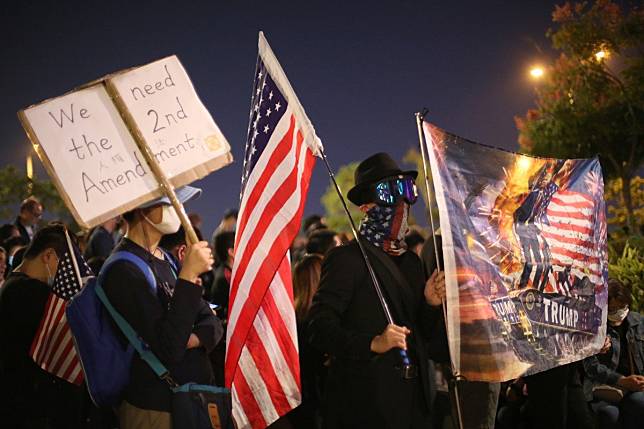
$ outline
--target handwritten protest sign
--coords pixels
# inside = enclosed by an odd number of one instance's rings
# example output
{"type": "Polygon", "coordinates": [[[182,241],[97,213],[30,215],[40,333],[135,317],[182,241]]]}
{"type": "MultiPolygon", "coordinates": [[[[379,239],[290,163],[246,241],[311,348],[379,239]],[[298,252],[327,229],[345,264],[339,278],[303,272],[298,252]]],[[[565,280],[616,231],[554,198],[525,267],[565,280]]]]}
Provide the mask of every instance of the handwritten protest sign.
{"type": "Polygon", "coordinates": [[[161,195],[158,182],[141,152],[141,148],[150,152],[172,185],[178,187],[198,179],[232,162],[229,144],[199,99],[186,72],[176,56],[171,56],[147,65],[111,75],[67,94],[30,107],[19,112],[19,117],[37,152],[77,222],[83,227],[91,227],[161,195]]]}

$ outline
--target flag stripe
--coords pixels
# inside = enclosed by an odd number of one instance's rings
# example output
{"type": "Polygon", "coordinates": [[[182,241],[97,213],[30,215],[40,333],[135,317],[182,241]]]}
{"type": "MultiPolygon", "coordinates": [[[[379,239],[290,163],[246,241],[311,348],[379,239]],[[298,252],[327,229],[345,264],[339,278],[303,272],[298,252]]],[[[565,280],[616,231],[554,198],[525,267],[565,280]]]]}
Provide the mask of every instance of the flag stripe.
{"type": "Polygon", "coordinates": [[[36,336],[30,350],[30,356],[40,356],[41,348],[46,325],[48,324],[48,320],[51,316],[50,310],[54,303],[54,296],[50,294],[47,301],[44,314],[50,316],[48,317],[43,317],[40,321],[36,336]]]}
{"type": "MultiPolygon", "coordinates": [[[[264,211],[257,225],[253,229],[253,233],[238,264],[236,255],[234,267],[233,284],[231,288],[231,296],[236,305],[229,314],[229,327],[234,326],[239,330],[238,318],[244,332],[250,328],[252,319],[242,318],[241,313],[248,311],[256,313],[261,300],[266,292],[267,288],[247,288],[245,301],[237,304],[237,294],[232,292],[245,284],[251,284],[259,280],[261,284],[269,285],[278,266],[274,261],[280,261],[290,245],[291,241],[285,232],[293,227],[289,225],[288,220],[280,216],[271,215],[270,211],[264,211]],[[251,258],[257,257],[256,249],[266,252],[265,257],[261,264],[249,264],[251,258]],[[238,281],[236,289],[234,285],[238,281]]],[[[303,201],[300,195],[294,191],[299,185],[297,179],[298,171],[294,169],[275,193],[270,206],[287,211],[293,205],[298,203],[303,210],[303,201]]],[[[227,354],[233,353],[230,358],[233,362],[239,354],[240,344],[229,343],[227,354]]],[[[298,162],[300,157],[300,152],[296,151],[298,162]]],[[[307,147],[300,143],[298,149],[307,147]]],[[[291,218],[289,222],[294,223],[295,218],[291,218]]],[[[299,220],[295,223],[299,225],[299,220]]]]}
{"type": "Polygon", "coordinates": [[[319,140],[274,56],[260,34],[260,55],[253,87],[247,145],[245,151],[239,213],[235,243],[235,256],[232,270],[225,370],[225,384],[232,388],[233,418],[238,429],[262,429],[301,403],[301,394],[296,323],[294,311],[289,248],[298,231],[314,163],[313,153],[319,153],[319,140]]]}
{"type": "Polygon", "coordinates": [[[273,404],[265,384],[264,374],[259,372],[253,356],[245,345],[241,352],[239,366],[243,377],[236,377],[236,381],[240,378],[244,378],[252,395],[259,406],[264,422],[265,427],[269,423],[280,418],[273,404]]]}
{"type": "Polygon", "coordinates": [[[30,348],[30,356],[39,367],[48,372],[71,383],[79,385],[83,382],[84,376],[80,362],[74,346],[73,337],[65,316],[66,300],[74,296],[82,287],[82,279],[93,275],[66,231],[67,247],[65,254],[61,256],[48,299],[44,308],[40,323],[30,348]]]}
{"type": "MultiPolygon", "coordinates": [[[[293,136],[295,125],[295,121],[292,117],[290,123],[287,133],[284,136],[278,143],[268,162],[271,165],[280,165],[287,157],[291,150],[293,142],[293,136]]],[[[260,199],[264,194],[270,179],[274,176],[274,172],[269,170],[264,170],[253,186],[248,199],[245,203],[248,207],[255,207],[260,199]]],[[[248,221],[251,215],[257,211],[248,210],[244,210],[238,222],[237,229],[237,235],[236,246],[238,246],[240,239],[243,235],[248,221]]]]}
{"type": "MultiPolygon", "coordinates": [[[[276,262],[285,254],[291,243],[283,233],[265,233],[269,226],[273,229],[281,227],[282,218],[274,216],[270,226],[263,222],[255,228],[253,240],[250,241],[248,247],[254,253],[244,253],[239,269],[242,273],[239,278],[238,288],[258,282],[262,284],[270,284],[277,268],[276,262]],[[251,257],[256,259],[255,249],[259,249],[258,253],[262,254],[265,258],[260,265],[254,264],[249,265],[251,257]],[[277,225],[273,224],[277,221],[277,225]]],[[[242,313],[247,311],[256,312],[267,289],[249,287],[244,290],[245,296],[234,295],[234,300],[243,299],[237,307],[229,313],[229,324],[238,328],[237,321],[239,318],[244,331],[249,328],[252,320],[244,319],[242,313]]],[[[288,205],[287,201],[282,200],[287,196],[289,201],[293,199],[287,192],[288,188],[281,187],[277,193],[275,203],[284,206],[288,205]]],[[[235,345],[230,343],[228,353],[235,350],[235,345]]],[[[285,184],[289,185],[288,180],[285,184]]]]}
{"type": "MultiPolygon", "coordinates": [[[[232,386],[232,390],[235,394],[236,400],[233,404],[233,414],[235,415],[239,412],[243,412],[243,418],[235,418],[237,429],[244,429],[249,427],[258,428],[263,428],[269,425],[258,399],[254,396],[251,386],[245,376],[236,377],[234,385],[232,386]]],[[[274,409],[270,401],[266,406],[274,409]]],[[[276,411],[272,415],[277,416],[276,411]]],[[[269,413],[269,419],[272,417],[269,413]]]]}
{"type": "MultiPolygon", "coordinates": [[[[257,210],[254,212],[260,214],[259,219],[252,225],[247,239],[243,241],[240,239],[236,248],[244,249],[239,262],[235,259],[231,281],[231,285],[230,298],[234,301],[240,284],[249,265],[250,258],[254,256],[262,238],[265,234],[270,223],[274,218],[275,209],[283,206],[292,196],[296,178],[298,173],[293,167],[297,164],[297,160],[292,157],[293,152],[289,150],[289,156],[285,157],[279,168],[275,172],[288,172],[281,183],[271,183],[272,188],[276,190],[270,199],[266,197],[266,202],[262,211],[257,210]]],[[[292,117],[287,137],[293,141],[294,120],[292,117]]],[[[281,177],[276,174],[270,177],[275,179],[278,182],[281,177]]],[[[244,238],[244,230],[237,233],[244,238]]],[[[299,156],[299,151],[294,152],[299,156]]],[[[288,149],[292,148],[291,144],[288,149]]]]}
{"type": "MultiPolygon", "coordinates": [[[[294,218],[284,225],[282,217],[275,217],[272,223],[268,226],[266,234],[259,234],[262,238],[253,236],[252,242],[258,243],[254,247],[264,248],[273,245],[269,250],[267,257],[259,267],[255,264],[251,266],[251,272],[245,273],[244,277],[240,280],[240,284],[247,281],[250,283],[255,281],[259,278],[269,284],[272,278],[267,278],[268,274],[272,276],[271,271],[275,266],[266,262],[278,259],[280,254],[284,254],[290,245],[290,241],[281,244],[287,232],[296,233],[299,226],[299,221],[296,217],[300,217],[304,207],[304,199],[303,197],[308,189],[309,177],[302,177],[299,183],[300,193],[295,192],[282,207],[288,208],[297,204],[294,218]],[[272,237],[280,237],[276,240],[271,240],[272,237]]],[[[246,309],[246,305],[252,304],[262,298],[265,292],[252,287],[243,304],[242,310],[237,312],[231,311],[229,322],[237,320],[239,314],[246,309]]],[[[307,147],[303,145],[299,148],[306,153],[306,162],[304,169],[312,169],[312,164],[315,160],[307,147]]],[[[277,196],[285,190],[281,189],[276,193],[277,196]]],[[[259,229],[255,227],[255,233],[259,229]]]]}
{"type": "Polygon", "coordinates": [[[582,221],[591,222],[592,218],[592,215],[587,215],[580,211],[558,210],[551,206],[547,212],[549,218],[553,218],[574,219],[582,221]]]}
{"type": "Polygon", "coordinates": [[[51,337],[46,335],[55,327],[55,320],[57,316],[58,312],[58,308],[61,303],[60,297],[59,299],[55,294],[50,294],[49,300],[51,304],[48,309],[45,318],[46,321],[44,325],[44,329],[40,335],[41,343],[40,347],[36,347],[39,348],[38,361],[42,361],[45,357],[48,351],[48,346],[51,341],[51,337]]]}
{"type": "Polygon", "coordinates": [[[594,233],[592,229],[587,227],[579,226],[569,223],[554,222],[550,222],[551,227],[556,228],[560,230],[565,230],[571,232],[576,232],[588,236],[594,233]]]}
{"type": "MultiPolygon", "coordinates": [[[[265,393],[271,400],[276,411],[280,415],[286,414],[292,408],[289,404],[270,357],[267,352],[266,344],[257,332],[257,329],[253,326],[249,331],[246,344],[256,366],[262,369],[262,377],[266,391],[265,393]]],[[[254,326],[258,323],[256,317],[254,326]]]]}
{"type": "Polygon", "coordinates": [[[542,234],[545,238],[550,240],[557,241],[563,248],[566,245],[571,245],[575,247],[582,247],[586,249],[593,249],[594,245],[592,241],[587,240],[583,240],[576,238],[572,238],[569,236],[548,232],[548,229],[543,229],[542,234]]]}
{"type": "Polygon", "coordinates": [[[62,315],[64,311],[63,306],[64,302],[61,298],[55,307],[56,311],[54,315],[52,323],[50,333],[47,338],[46,348],[46,352],[43,358],[42,366],[43,365],[48,368],[50,364],[52,356],[56,349],[56,345],[60,342],[61,331],[64,329],[60,322],[62,315]]]}

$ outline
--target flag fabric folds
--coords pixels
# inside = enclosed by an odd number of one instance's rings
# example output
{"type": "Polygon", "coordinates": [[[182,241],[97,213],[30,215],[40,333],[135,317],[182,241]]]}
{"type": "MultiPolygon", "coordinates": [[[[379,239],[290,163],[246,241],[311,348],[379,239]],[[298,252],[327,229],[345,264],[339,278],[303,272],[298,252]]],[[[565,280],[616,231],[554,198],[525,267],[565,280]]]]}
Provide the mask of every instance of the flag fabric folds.
{"type": "Polygon", "coordinates": [[[231,388],[234,419],[238,428],[264,428],[301,403],[299,361],[290,264],[288,250],[298,232],[315,158],[321,148],[321,143],[278,62],[262,33],[259,33],[259,52],[253,88],[248,132],[243,167],[241,200],[236,231],[235,251],[231,282],[225,370],[226,386],[231,388]]]}
{"type": "Polygon", "coordinates": [[[30,349],[30,356],[42,369],[73,384],[79,385],[84,381],[84,376],[79,358],[74,347],[73,338],[65,314],[66,303],[82,288],[87,278],[94,274],[84,260],[79,250],[72,241],[66,231],[68,248],[64,255],[60,259],[51,290],[45,306],[44,313],[30,349]]]}
{"type": "Polygon", "coordinates": [[[503,381],[539,372],[596,354],[603,344],[607,309],[607,235],[602,173],[598,159],[559,159],[531,157],[474,143],[444,131],[428,123],[423,124],[440,218],[446,281],[447,327],[451,359],[456,371],[468,380],[503,381]]]}

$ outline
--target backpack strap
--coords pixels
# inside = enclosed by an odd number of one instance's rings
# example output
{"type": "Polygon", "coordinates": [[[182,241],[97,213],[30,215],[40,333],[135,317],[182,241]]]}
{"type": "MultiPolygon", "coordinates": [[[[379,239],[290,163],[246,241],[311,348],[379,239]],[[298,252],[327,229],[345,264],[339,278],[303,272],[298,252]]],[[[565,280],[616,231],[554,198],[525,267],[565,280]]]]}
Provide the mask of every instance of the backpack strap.
{"type": "Polygon", "coordinates": [[[178,277],[179,270],[178,263],[174,256],[167,251],[161,247],[157,247],[157,248],[163,255],[165,260],[170,266],[175,279],[175,281],[178,277]]]}
{"type": "Polygon", "coordinates": [[[109,313],[128,341],[134,348],[142,359],[146,362],[155,373],[159,377],[165,381],[173,388],[177,385],[171,378],[167,369],[152,352],[147,344],[138,336],[136,332],[131,326],[118,312],[110,303],[102,287],[102,283],[109,268],[115,263],[119,261],[127,261],[133,263],[145,276],[152,290],[156,292],[156,280],[151,268],[143,259],[132,253],[127,251],[118,251],[111,255],[105,263],[100,272],[97,280],[96,289],[97,296],[109,313]]]}

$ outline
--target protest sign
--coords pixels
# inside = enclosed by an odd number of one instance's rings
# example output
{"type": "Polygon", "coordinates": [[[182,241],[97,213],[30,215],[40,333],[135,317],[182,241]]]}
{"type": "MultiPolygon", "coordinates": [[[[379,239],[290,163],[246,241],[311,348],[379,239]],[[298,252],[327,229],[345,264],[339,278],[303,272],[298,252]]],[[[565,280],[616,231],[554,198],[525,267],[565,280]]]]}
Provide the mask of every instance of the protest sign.
{"type": "Polygon", "coordinates": [[[144,66],[113,74],[60,97],[48,100],[20,111],[18,115],[39,156],[77,222],[84,227],[91,227],[159,196],[164,192],[159,185],[159,168],[172,186],[179,187],[198,179],[232,162],[229,144],[199,99],[186,72],[176,56],[171,56],[144,66]],[[151,169],[150,163],[159,165],[157,171],[151,169]]]}
{"type": "Polygon", "coordinates": [[[446,322],[452,362],[455,372],[472,381],[503,381],[539,372],[596,354],[603,345],[606,327],[608,270],[606,217],[601,168],[597,159],[564,160],[533,157],[497,149],[468,141],[424,122],[424,131],[440,217],[444,266],[446,277],[446,322]]]}

